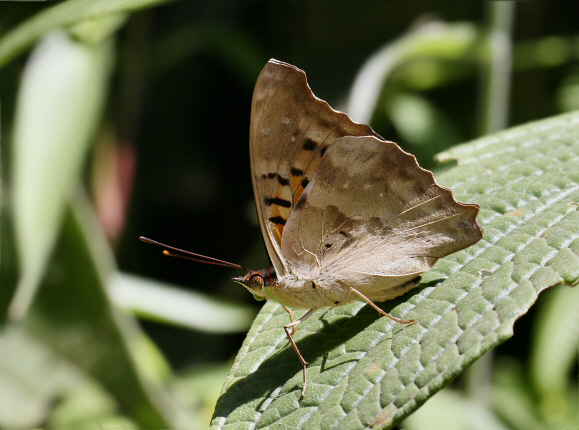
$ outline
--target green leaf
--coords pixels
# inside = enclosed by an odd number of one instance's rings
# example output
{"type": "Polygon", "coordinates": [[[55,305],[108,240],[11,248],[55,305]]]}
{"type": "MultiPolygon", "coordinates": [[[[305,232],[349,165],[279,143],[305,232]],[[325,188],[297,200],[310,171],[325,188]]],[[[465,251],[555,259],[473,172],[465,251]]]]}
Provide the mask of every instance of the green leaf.
{"type": "Polygon", "coordinates": [[[196,330],[212,333],[232,333],[248,330],[255,314],[252,307],[222,302],[202,294],[177,288],[172,285],[126,274],[118,274],[112,281],[110,290],[112,298],[117,305],[142,317],[196,330]]]}
{"type": "Polygon", "coordinates": [[[170,383],[170,391],[175,401],[182,405],[190,411],[194,411],[196,420],[191,423],[187,428],[196,429],[203,429],[208,428],[214,409],[215,405],[220,393],[223,382],[228,373],[229,368],[231,363],[220,363],[216,364],[207,364],[197,365],[187,369],[176,376],[170,383]]]}
{"type": "Polygon", "coordinates": [[[418,319],[416,324],[405,326],[397,324],[361,303],[319,310],[297,328],[295,339],[302,354],[308,363],[308,392],[300,401],[301,367],[281,328],[289,321],[282,307],[274,303],[267,303],[257,317],[232,367],[215,410],[212,427],[226,429],[252,424],[257,428],[274,425],[290,428],[358,428],[366,426],[390,428],[410,414],[484,353],[512,336],[514,321],[526,312],[545,288],[561,283],[576,284],[579,280],[579,113],[573,113],[517,127],[452,149],[438,157],[443,160],[455,159],[459,164],[438,177],[439,183],[452,188],[458,200],[477,203],[482,207],[478,218],[484,230],[484,238],[473,246],[440,260],[423,278],[421,285],[401,298],[381,304],[381,308],[397,317],[418,319]]]}
{"type": "Polygon", "coordinates": [[[578,356],[579,334],[579,287],[572,288],[561,286],[549,292],[542,302],[537,315],[534,331],[530,361],[531,378],[540,402],[540,411],[544,419],[551,424],[553,428],[563,428],[578,420],[576,399],[574,398],[570,384],[572,371],[577,362],[578,356]]]}
{"type": "Polygon", "coordinates": [[[462,62],[469,61],[477,62],[481,60],[484,54],[479,33],[474,25],[467,23],[458,23],[430,22],[416,27],[396,41],[387,45],[367,60],[358,73],[349,95],[348,106],[346,110],[350,117],[356,121],[369,124],[386,82],[397,68],[405,66],[406,83],[407,87],[424,89],[437,86],[449,78],[449,72],[443,72],[444,63],[453,60],[462,62]]]}
{"type": "Polygon", "coordinates": [[[58,403],[54,407],[49,409],[50,413],[47,422],[47,428],[74,428],[95,427],[105,429],[109,429],[120,428],[124,430],[138,430],[136,424],[118,413],[114,399],[103,390],[102,387],[93,380],[88,379],[82,384],[78,384],[60,395],[58,403]]]}
{"type": "Polygon", "coordinates": [[[69,0],[44,10],[26,21],[0,39],[0,68],[8,62],[31,46],[48,32],[52,30],[76,24],[86,19],[96,19],[100,16],[140,10],[167,2],[169,0],[69,0]]]}
{"type": "Polygon", "coordinates": [[[166,403],[163,398],[163,390],[150,379],[146,380],[138,364],[147,358],[134,355],[135,346],[143,355],[142,340],[143,335],[131,319],[119,313],[111,306],[106,290],[106,283],[113,270],[110,252],[86,201],[78,195],[67,207],[60,232],[45,275],[27,316],[23,321],[27,329],[56,353],[76,366],[103,386],[116,401],[119,412],[132,419],[142,428],[166,428],[176,423],[170,421],[166,403]]]}
{"type": "Polygon", "coordinates": [[[433,157],[439,152],[455,144],[460,142],[456,131],[448,117],[431,102],[426,98],[412,93],[398,92],[390,96],[385,103],[389,118],[405,145],[405,149],[410,152],[420,153],[420,159],[427,162],[419,161],[424,169],[433,164],[433,157]]]}
{"type": "Polygon", "coordinates": [[[111,44],[107,41],[98,44],[90,45],[75,42],[63,31],[57,31],[46,36],[36,48],[27,65],[19,91],[12,146],[13,150],[13,211],[14,229],[21,277],[10,311],[12,317],[18,318],[24,315],[35,293],[39,278],[43,272],[47,258],[57,234],[67,197],[76,182],[102,109],[103,97],[108,79],[111,56],[111,44]]]}
{"type": "Polygon", "coordinates": [[[461,392],[447,388],[438,393],[421,408],[404,422],[403,428],[412,429],[447,430],[461,430],[465,429],[478,430],[511,430],[506,426],[494,415],[493,411],[482,403],[465,397],[461,392]]]}
{"type": "Polygon", "coordinates": [[[82,374],[29,333],[22,326],[11,324],[4,328],[0,341],[0,405],[0,428],[32,428],[40,425],[44,422],[49,409],[54,400],[83,380],[82,374]]]}
{"type": "Polygon", "coordinates": [[[494,365],[493,381],[488,394],[488,398],[496,415],[513,430],[545,430],[546,426],[545,422],[541,421],[539,412],[536,401],[535,393],[525,367],[518,361],[502,356],[497,359],[494,365]]]}

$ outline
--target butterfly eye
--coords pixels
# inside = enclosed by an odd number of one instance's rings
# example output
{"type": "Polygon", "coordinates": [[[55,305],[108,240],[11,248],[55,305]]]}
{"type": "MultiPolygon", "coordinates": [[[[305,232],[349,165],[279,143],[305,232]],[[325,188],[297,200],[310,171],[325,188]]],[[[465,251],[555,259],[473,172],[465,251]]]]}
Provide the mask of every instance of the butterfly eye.
{"type": "Polygon", "coordinates": [[[251,275],[249,279],[248,286],[253,289],[260,289],[262,288],[264,284],[264,280],[261,274],[257,273],[255,273],[251,275]]]}

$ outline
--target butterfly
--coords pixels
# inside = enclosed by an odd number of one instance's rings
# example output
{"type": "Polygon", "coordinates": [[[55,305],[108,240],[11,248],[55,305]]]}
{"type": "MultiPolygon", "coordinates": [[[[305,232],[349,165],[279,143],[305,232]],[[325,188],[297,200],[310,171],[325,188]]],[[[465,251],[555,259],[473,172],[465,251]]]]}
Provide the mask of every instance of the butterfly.
{"type": "MultiPolygon", "coordinates": [[[[430,269],[438,259],[472,245],[482,238],[482,231],[476,220],[478,205],[457,202],[449,189],[439,186],[430,171],[420,168],[414,156],[405,152],[395,143],[382,138],[368,126],[354,122],[344,113],[336,111],[312,93],[303,71],[289,64],[271,59],[262,70],[257,80],[252,98],[250,129],[250,156],[253,188],[260,227],[273,268],[260,271],[248,271],[246,275],[232,280],[242,285],[257,298],[279,302],[289,314],[290,322],[283,328],[303,368],[302,398],[305,394],[307,385],[306,362],[293,339],[296,327],[319,308],[342,305],[360,299],[398,323],[409,324],[416,320],[400,320],[381,310],[374,302],[382,302],[402,295],[420,283],[420,274],[430,269]],[[295,321],[289,308],[308,310],[295,321]]],[[[238,268],[242,266],[210,258],[214,263],[238,268]]],[[[209,258],[186,252],[197,262],[209,258]]]]}

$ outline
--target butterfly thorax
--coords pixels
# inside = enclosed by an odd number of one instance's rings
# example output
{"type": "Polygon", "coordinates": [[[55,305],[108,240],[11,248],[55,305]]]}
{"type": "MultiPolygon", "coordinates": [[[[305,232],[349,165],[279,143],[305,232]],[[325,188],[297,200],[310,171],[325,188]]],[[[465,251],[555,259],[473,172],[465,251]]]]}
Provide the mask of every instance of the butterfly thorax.
{"type": "Polygon", "coordinates": [[[330,286],[323,283],[319,283],[315,280],[307,279],[291,274],[286,274],[277,279],[277,283],[268,287],[263,288],[267,299],[273,300],[289,307],[307,309],[341,305],[347,303],[349,296],[347,288],[342,288],[338,283],[330,286]]]}
{"type": "Polygon", "coordinates": [[[307,309],[341,305],[347,303],[347,290],[336,285],[329,288],[322,283],[317,283],[312,280],[299,277],[293,274],[286,274],[278,278],[273,268],[269,268],[258,271],[249,271],[244,277],[233,278],[234,281],[244,286],[253,295],[256,300],[262,300],[266,299],[275,301],[289,307],[307,309]]]}

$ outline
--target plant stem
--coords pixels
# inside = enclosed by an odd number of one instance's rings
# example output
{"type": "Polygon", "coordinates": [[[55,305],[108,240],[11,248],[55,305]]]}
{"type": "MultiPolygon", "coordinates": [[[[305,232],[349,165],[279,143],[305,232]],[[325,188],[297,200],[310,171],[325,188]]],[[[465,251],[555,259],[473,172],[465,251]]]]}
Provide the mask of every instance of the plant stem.
{"type": "Polygon", "coordinates": [[[515,2],[488,2],[488,23],[487,40],[489,57],[483,68],[483,76],[481,80],[481,100],[480,111],[481,115],[480,134],[485,135],[504,129],[508,123],[508,114],[512,58],[511,53],[512,49],[511,36],[514,18],[515,2]]]}

